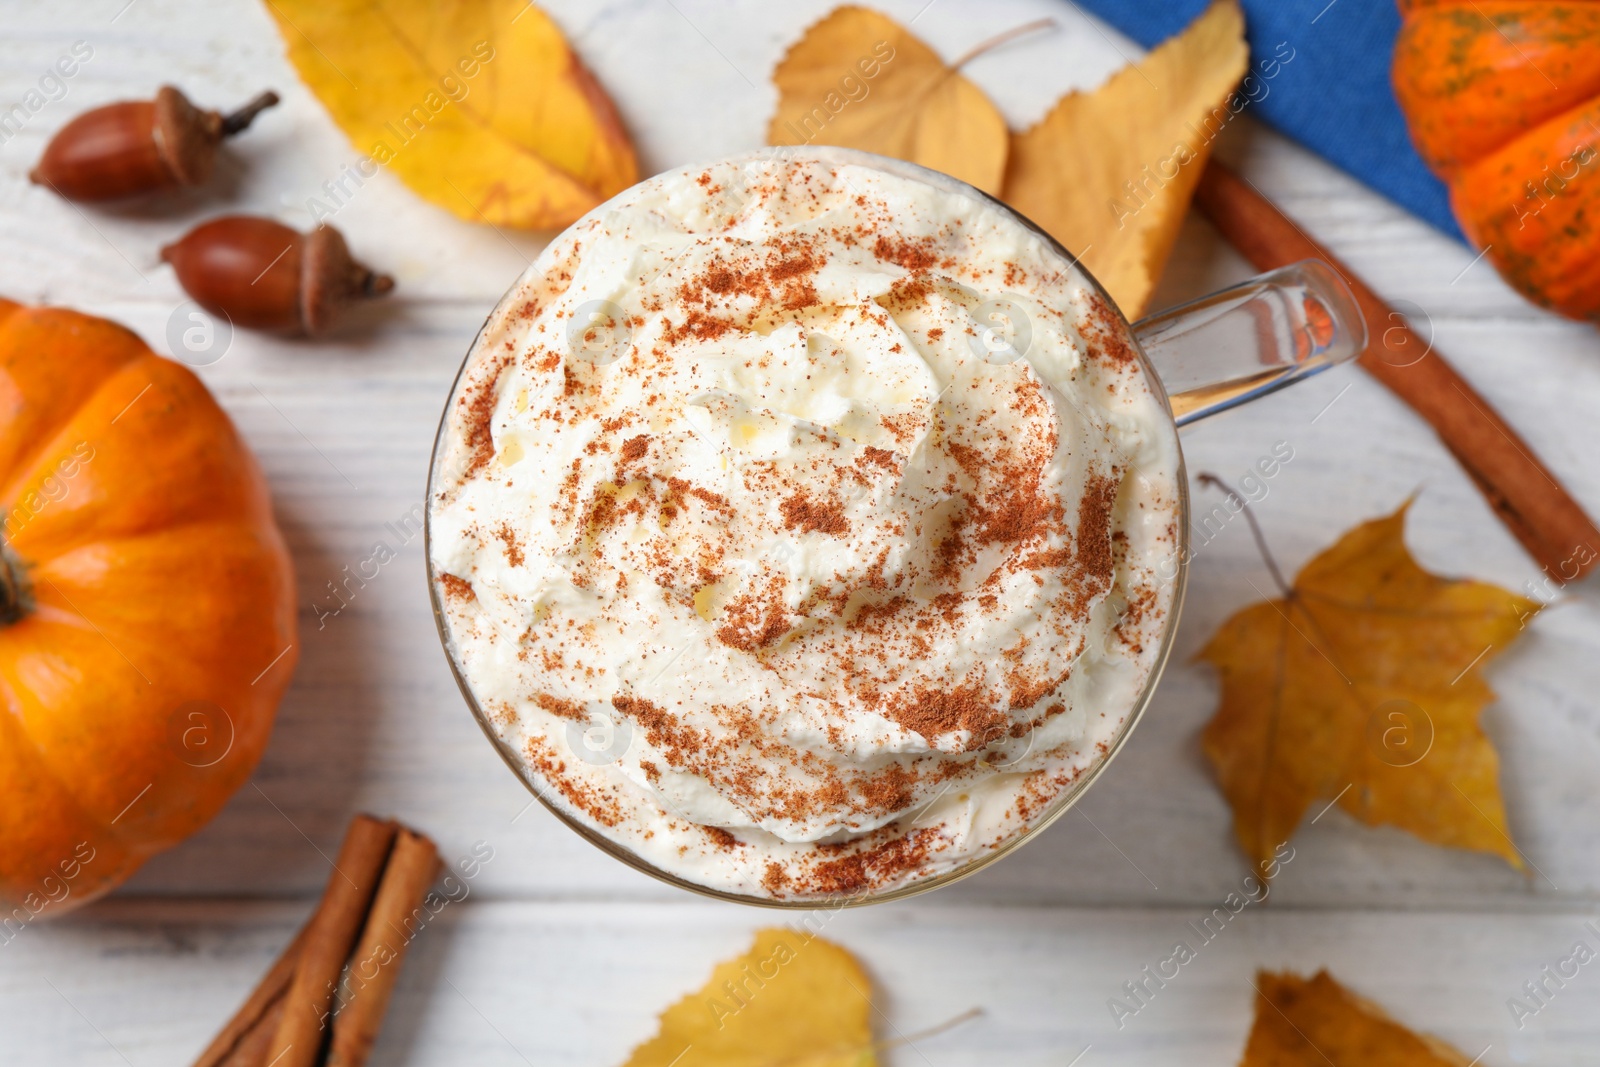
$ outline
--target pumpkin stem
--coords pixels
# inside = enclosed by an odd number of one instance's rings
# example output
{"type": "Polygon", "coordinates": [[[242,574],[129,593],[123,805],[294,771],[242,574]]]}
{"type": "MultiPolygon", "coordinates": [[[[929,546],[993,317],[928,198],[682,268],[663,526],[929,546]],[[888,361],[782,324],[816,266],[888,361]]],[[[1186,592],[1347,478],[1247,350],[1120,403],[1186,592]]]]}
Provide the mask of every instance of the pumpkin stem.
{"type": "Polygon", "coordinates": [[[13,624],[26,616],[32,609],[32,596],[27,582],[23,563],[4,541],[0,539],[0,626],[13,624]]]}

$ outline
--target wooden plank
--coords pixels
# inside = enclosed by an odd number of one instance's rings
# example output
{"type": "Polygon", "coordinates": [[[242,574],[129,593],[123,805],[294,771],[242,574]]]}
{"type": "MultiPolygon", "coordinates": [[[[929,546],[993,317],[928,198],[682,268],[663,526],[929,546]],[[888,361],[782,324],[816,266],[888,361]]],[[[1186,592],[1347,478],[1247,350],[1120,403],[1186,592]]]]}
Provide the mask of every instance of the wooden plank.
{"type": "MultiPolygon", "coordinates": [[[[393,533],[421,502],[431,437],[447,386],[486,309],[539,246],[539,236],[508,235],[454,221],[383,174],[361,188],[335,218],[361,253],[401,278],[394,303],[329,343],[312,346],[240,332],[222,360],[201,370],[262,457],[298,567],[305,657],[261,771],[207,831],[150,865],[127,890],[139,894],[312,894],[325,876],[321,859],[358,807],[395,812],[437,834],[447,853],[463,854],[479,838],[505,846],[487,892],[555,899],[580,892],[655,899],[671,892],[602,857],[534,807],[467,718],[437,645],[421,579],[421,544],[393,533]],[[330,591],[382,541],[398,555],[343,605],[330,591]]],[[[304,225],[304,200],[352,157],[350,149],[281,59],[273,30],[257,5],[188,7],[177,0],[143,0],[115,23],[97,6],[70,18],[24,12],[17,55],[0,77],[0,98],[21,92],[64,41],[91,34],[100,48],[69,89],[1,149],[12,165],[0,190],[0,235],[15,254],[0,265],[0,291],[82,305],[128,323],[160,347],[182,295],[154,257],[173,232],[219,208],[273,212],[304,225]],[[46,132],[80,106],[135,93],[162,79],[178,80],[204,99],[229,100],[273,84],[287,101],[235,145],[233,199],[198,196],[169,212],[134,207],[79,213],[20,180],[46,132]]],[[[1433,849],[1394,833],[1358,829],[1332,813],[1310,832],[1311,853],[1328,859],[1285,878],[1285,899],[1384,907],[1403,889],[1410,904],[1534,906],[1600,894],[1593,767],[1597,721],[1589,657],[1570,654],[1594,639],[1600,620],[1582,595],[1535,624],[1531,640],[1492,674],[1503,696],[1487,720],[1503,746],[1513,829],[1546,878],[1529,881],[1490,860],[1433,849]]],[[[973,901],[1083,902],[1209,898],[1239,871],[1223,808],[1192,743],[1215,701],[1211,677],[1185,659],[1229,612],[1251,599],[1263,573],[1249,539],[1230,529],[1200,553],[1177,659],[1137,738],[1083,806],[1103,836],[1075,814],[1012,860],[951,892],[973,901]]],[[[1430,311],[1440,342],[1593,509],[1600,506],[1600,474],[1589,461],[1590,396],[1600,395],[1592,332],[1494,296],[1492,272],[1469,267],[1471,256],[1275,136],[1249,129],[1232,150],[1258,181],[1366,276],[1430,311]]],[[[1407,412],[1357,375],[1335,375],[1187,433],[1190,468],[1235,475],[1281,439],[1297,452],[1259,511],[1282,561],[1293,567],[1357,519],[1387,510],[1419,488],[1412,542],[1429,566],[1518,586],[1537,578],[1430,436],[1407,412]]],[[[555,7],[642,134],[647,165],[662,165],[755,143],[769,102],[698,36],[699,25],[742,70],[763,72],[820,2],[774,22],[684,4],[685,19],[669,9],[626,4],[555,7]],[[681,118],[690,96],[728,89],[715,137],[681,118]],[[651,33],[707,60],[689,76],[658,48],[629,48],[651,33]]],[[[972,74],[998,90],[1016,122],[1045,107],[1072,70],[1088,85],[1117,59],[1082,22],[1063,16],[1063,28],[976,63],[972,74]]],[[[1161,292],[1177,301],[1242,277],[1248,270],[1200,221],[1191,221],[1161,292]]],[[[933,7],[917,29],[952,46],[998,19],[959,4],[933,7]]]]}
{"type": "MultiPolygon", "coordinates": [[[[545,815],[501,764],[461,705],[427,613],[420,540],[396,532],[421,500],[434,427],[451,377],[484,315],[548,235],[504,234],[458,221],[380,174],[333,215],[359,254],[400,278],[395,300],[316,347],[239,332],[223,359],[200,370],[263,460],[298,568],[304,659],[260,771],[209,828],[149,865],[118,897],[0,947],[0,1032],[7,1062],[172,1063],[198,1052],[306,915],[350,813],[389,812],[434,834],[449,861],[493,848],[467,903],[449,908],[407,965],[379,1062],[614,1063],[652,1030],[654,1015],[775,915],[699,904],[610,860],[545,815]],[[329,592],[380,540],[397,554],[342,607],[329,592]]],[[[1270,908],[1254,909],[1119,1032],[1105,1002],[1246,873],[1194,738],[1215,705],[1215,680],[1188,660],[1222,619],[1264,590],[1264,571],[1242,527],[1227,526],[1198,552],[1178,652],[1153,708],[1118,762],[1076,811],[1014,857],[969,881],[906,905],[833,917],[826,929],[862,954],[884,991],[887,1017],[906,1032],[983,1005],[985,1018],[920,1049],[930,1062],[1068,1063],[1091,1043],[1093,1063],[1234,1062],[1249,1020],[1248,976],[1255,965],[1324,966],[1416,1026],[1438,1032],[1487,1064],[1579,1062],[1600,1038],[1597,978],[1587,973],[1518,1032],[1503,1002],[1566,952],[1600,902],[1600,660],[1600,606],[1585,588],[1545,615],[1489,676],[1500,696],[1485,720],[1500,749],[1513,834],[1540,872],[1524,878],[1495,860],[1432,848],[1395,831],[1362,829],[1334,811],[1300,833],[1270,908]]],[[[89,0],[77,5],[19,5],[8,13],[0,106],[19,99],[74,40],[91,41],[96,55],[0,152],[0,294],[75,306],[123,320],[165,351],[168,321],[185,300],[156,254],[191,224],[224,211],[263,212],[306,227],[309,200],[357,157],[289,68],[265,8],[251,1],[89,0]],[[273,86],[286,100],[227,150],[218,189],[161,203],[79,212],[24,181],[47,135],[78,110],[172,82],[217,106],[273,86]]],[[[1591,509],[1600,510],[1592,412],[1600,386],[1593,331],[1532,310],[1464,249],[1247,119],[1225,141],[1229,157],[1338,255],[1419,321],[1591,509]]],[[[1296,450],[1258,511],[1279,560],[1292,569],[1358,519],[1388,511],[1415,491],[1410,542],[1426,566],[1520,587],[1537,576],[1424,426],[1358,373],[1338,372],[1185,433],[1190,469],[1235,477],[1280,440],[1296,450]]],[[[771,6],[704,0],[562,0],[547,5],[617,100],[649,172],[757,145],[774,101],[766,75],[787,46],[832,0],[771,6]]],[[[1061,24],[968,67],[1017,126],[1038,119],[1064,88],[1093,86],[1134,50],[1053,0],[988,5],[892,0],[885,8],[950,56],[997,31],[1049,14],[1061,24]]],[[[1250,271],[1200,220],[1189,221],[1155,304],[1180,301],[1244,278],[1250,271]]]]}
{"type": "MultiPolygon", "coordinates": [[[[1600,974],[1585,966],[1519,1029],[1506,1003],[1581,940],[1600,945],[1582,911],[1529,917],[1490,912],[1437,915],[1298,911],[1269,901],[1195,932],[1223,899],[1192,907],[1154,910],[953,907],[886,907],[809,917],[806,927],[857,952],[874,980],[881,1009],[879,1036],[913,1033],[977,1007],[981,1018],[895,1054],[891,1062],[1065,1064],[1092,1045],[1086,1064],[1234,1064],[1250,1024],[1256,968],[1328,969],[1411,1026],[1443,1037],[1486,1065],[1583,1063],[1594,1045],[1600,974]],[[1197,955],[1139,1003],[1123,987],[1170,956],[1180,940],[1197,955]],[[1138,1011],[1113,1015],[1112,999],[1138,1011]]],[[[757,926],[797,924],[802,918],[709,904],[578,904],[480,903],[447,906],[412,947],[374,1062],[508,1064],[616,1063],[653,1032],[658,1011],[703,982],[714,962],[743,950],[757,926]]],[[[0,1026],[19,1063],[45,1057],[80,1064],[121,1063],[108,1044],[134,1064],[187,1062],[236,1005],[305,915],[301,905],[121,901],[54,925],[29,930],[5,949],[0,974],[0,1026]]]]}

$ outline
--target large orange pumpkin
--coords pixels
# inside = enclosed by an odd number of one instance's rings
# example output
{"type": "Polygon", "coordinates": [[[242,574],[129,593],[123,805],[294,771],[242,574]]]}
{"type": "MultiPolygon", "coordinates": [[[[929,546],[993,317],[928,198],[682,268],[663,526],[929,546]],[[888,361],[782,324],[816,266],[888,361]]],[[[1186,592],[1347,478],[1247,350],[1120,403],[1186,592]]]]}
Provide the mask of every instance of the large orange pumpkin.
{"type": "Polygon", "coordinates": [[[1449,184],[1454,213],[1470,241],[1482,248],[1508,282],[1533,301],[1573,318],[1600,320],[1600,0],[1401,0],[1403,23],[1394,55],[1393,82],[1415,144],[1427,164],[1449,184]]]}
{"type": "Polygon", "coordinates": [[[130,330],[68,310],[28,308],[0,299],[0,517],[5,520],[0,577],[0,944],[35,919],[52,917],[111,890],[153,854],[182,840],[211,818],[251,772],[266,744],[274,714],[297,657],[292,571],[260,471],[226,415],[190,369],[153,354],[130,330]]]}

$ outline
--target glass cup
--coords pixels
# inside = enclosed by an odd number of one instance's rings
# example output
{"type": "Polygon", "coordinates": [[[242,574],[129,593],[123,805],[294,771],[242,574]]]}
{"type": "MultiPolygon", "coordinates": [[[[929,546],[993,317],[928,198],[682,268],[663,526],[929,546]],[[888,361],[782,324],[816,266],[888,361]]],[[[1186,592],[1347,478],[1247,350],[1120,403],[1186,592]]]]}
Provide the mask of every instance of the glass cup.
{"type": "MultiPolygon", "coordinates": [[[[1175,429],[1255,399],[1356,357],[1367,347],[1366,323],[1352,295],[1335,270],[1320,260],[1304,260],[1132,323],[1116,316],[1154,393],[1167,404],[1175,429]]],[[[697,894],[745,904],[788,909],[831,909],[900,899],[952,883],[1011,853],[1066,812],[1097,779],[1125,743],[1149,703],[1169,655],[1186,591],[1190,510],[1181,447],[1178,468],[1178,546],[1169,571],[1160,575],[1175,584],[1158,654],[1140,694],[1104,754],[1057,797],[1033,823],[999,847],[982,851],[952,870],[888,888],[849,896],[776,899],[716,890],[663,871],[616,842],[588,828],[549,800],[524,761],[499,737],[472,690],[455,651],[432,558],[432,504],[440,458],[448,442],[449,422],[468,371],[483,349],[481,331],[462,364],[441,418],[429,473],[425,551],[434,616],[452,672],[473,715],[510,768],[554,815],[596,846],[637,870],[697,894]]],[[[1112,309],[1116,305],[1080,262],[1041,228],[986,193],[950,177],[909,163],[854,150],[815,146],[762,149],[724,162],[769,158],[812,159],[865,166],[994,204],[1043,238],[1112,309]]],[[[485,323],[494,323],[523,286],[520,278],[485,323]]]]}

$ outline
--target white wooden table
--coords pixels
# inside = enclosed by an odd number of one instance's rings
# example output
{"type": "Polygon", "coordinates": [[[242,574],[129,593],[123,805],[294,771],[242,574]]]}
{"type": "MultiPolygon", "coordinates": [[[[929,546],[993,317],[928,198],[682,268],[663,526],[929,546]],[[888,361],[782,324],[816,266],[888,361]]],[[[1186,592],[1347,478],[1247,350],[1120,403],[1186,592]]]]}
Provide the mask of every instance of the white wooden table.
{"type": "MultiPolygon", "coordinates": [[[[402,545],[384,527],[421,504],[430,442],[447,387],[481,319],[547,235],[505,235],[459,222],[379,174],[334,217],[360,256],[398,276],[395,298],[342,338],[312,347],[240,332],[224,358],[201,371],[263,460],[299,573],[303,658],[260,770],[211,825],[104,901],[0,946],[0,1062],[151,1065],[188,1062],[306,916],[346,820],[358,809],[394,814],[431,832],[451,858],[487,841],[495,858],[420,941],[402,977],[377,1062],[417,1064],[617,1063],[654,1029],[656,1011],[703,981],[713,961],[744,948],[749,931],[783,916],[697,900],[638,875],[585,844],[535,805],[487,744],[457,695],[428,614],[420,538],[402,545]],[[342,568],[366,558],[378,539],[399,552],[339,615],[317,619],[342,568]]],[[[1199,552],[1176,656],[1154,705],[1124,753],[1079,809],[997,868],[926,898],[832,917],[825,930],[860,955],[878,982],[884,1036],[913,1031],[978,1006],[983,1017],[891,1056],[896,1064],[1234,1064],[1248,1029],[1255,967],[1329,968],[1342,980],[1490,1065],[1600,1063],[1600,964],[1587,967],[1519,1030],[1505,1002],[1567,952],[1600,908],[1600,605],[1592,585],[1574,590],[1489,672],[1500,697],[1484,718],[1501,755],[1511,827],[1533,870],[1525,878],[1495,859],[1434,848],[1396,831],[1361,828],[1335,810],[1303,830],[1268,907],[1250,909],[1119,1031],[1106,1002],[1247,874],[1195,739],[1218,698],[1213,677],[1189,659],[1224,617],[1264,589],[1265,571],[1241,523],[1199,552]]],[[[17,101],[79,39],[95,50],[68,87],[0,148],[0,294],[68,305],[124,321],[164,351],[167,319],[184,298],[156,251],[202,217],[242,209],[308,226],[307,200],[357,156],[289,67],[265,8],[248,0],[90,0],[70,5],[1,4],[0,106],[17,101]],[[221,190],[167,207],[80,211],[25,182],[47,136],[78,111],[171,81],[208,106],[234,104],[269,86],[285,97],[223,158],[221,190]]],[[[1283,139],[1244,122],[1225,146],[1252,179],[1414,319],[1523,433],[1591,511],[1600,514],[1600,345],[1595,332],[1532,310],[1465,250],[1283,139]]],[[[1293,568],[1347,527],[1418,492],[1410,540],[1425,566],[1520,587],[1539,575],[1426,428],[1371,380],[1351,368],[1185,433],[1191,470],[1236,475],[1282,440],[1295,451],[1258,513],[1281,561],[1293,568]]],[[[683,0],[562,0],[548,5],[618,102],[649,172],[759,144],[775,98],[767,76],[786,45],[831,5],[683,0]]],[[[1035,120],[1065,88],[1093,86],[1135,50],[1054,0],[937,0],[914,27],[946,55],[1045,13],[1061,25],[969,66],[1016,126],[1035,120]]],[[[1156,304],[1214,289],[1249,272],[1202,221],[1190,220],[1156,304]]],[[[927,0],[896,0],[883,6],[908,21],[927,0]]]]}

